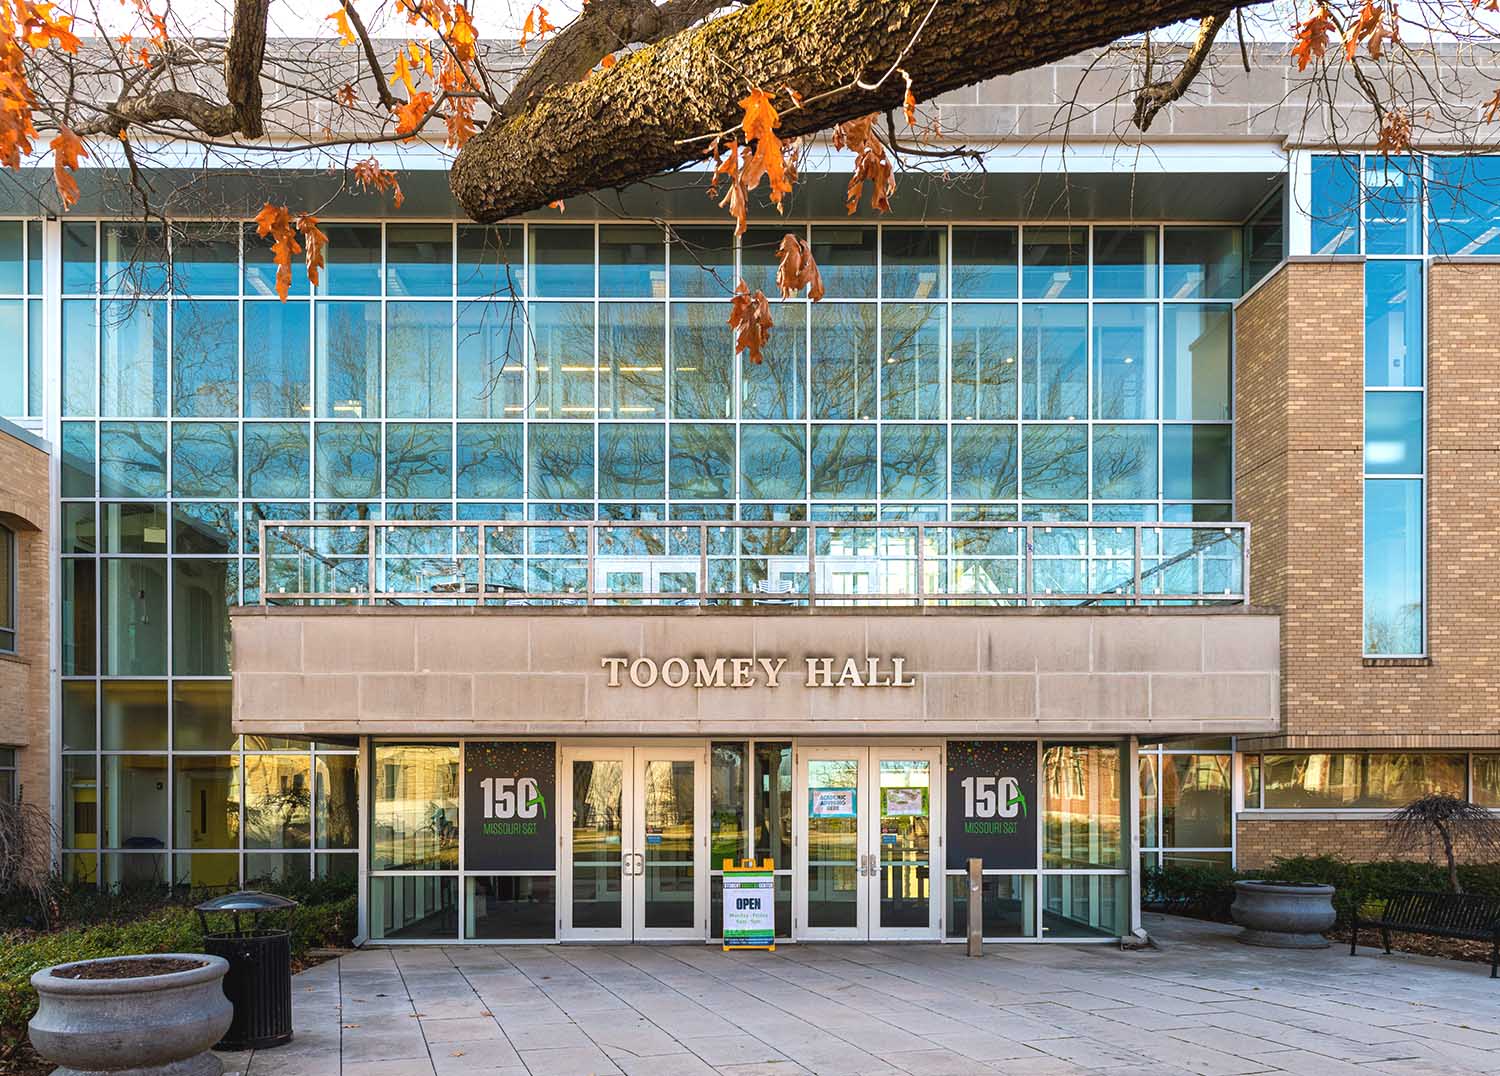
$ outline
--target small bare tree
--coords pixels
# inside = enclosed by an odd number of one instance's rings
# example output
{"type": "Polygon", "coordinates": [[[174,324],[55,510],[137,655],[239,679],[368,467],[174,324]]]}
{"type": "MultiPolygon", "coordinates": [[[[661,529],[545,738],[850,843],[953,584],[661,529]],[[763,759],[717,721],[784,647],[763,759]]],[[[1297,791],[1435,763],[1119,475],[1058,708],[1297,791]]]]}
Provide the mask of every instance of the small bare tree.
{"type": "Polygon", "coordinates": [[[1453,893],[1462,893],[1457,864],[1457,849],[1463,845],[1474,853],[1500,858],[1500,816],[1467,800],[1447,794],[1433,793],[1418,798],[1396,813],[1388,822],[1394,852],[1424,850],[1430,855],[1435,846],[1441,847],[1447,861],[1449,886],[1453,893]]]}
{"type": "Polygon", "coordinates": [[[25,893],[35,901],[44,923],[50,920],[49,890],[51,849],[54,843],[54,831],[46,811],[37,804],[0,796],[0,897],[25,893]]]}

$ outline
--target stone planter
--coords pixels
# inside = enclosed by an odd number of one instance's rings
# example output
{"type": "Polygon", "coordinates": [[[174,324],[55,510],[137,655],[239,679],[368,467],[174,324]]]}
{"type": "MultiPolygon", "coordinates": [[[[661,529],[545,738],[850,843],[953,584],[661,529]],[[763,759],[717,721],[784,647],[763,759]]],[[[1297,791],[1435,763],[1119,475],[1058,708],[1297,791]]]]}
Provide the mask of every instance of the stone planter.
{"type": "Polygon", "coordinates": [[[1327,948],[1330,943],[1322,934],[1334,925],[1337,916],[1331,903],[1335,888],[1329,885],[1268,880],[1268,881],[1235,881],[1236,896],[1231,911],[1234,921],[1244,928],[1237,940],[1245,944],[1279,948],[1327,948]]]}
{"type": "Polygon", "coordinates": [[[53,1076],[89,1076],[107,1073],[116,1076],[221,1076],[222,1064],[210,1051],[230,1025],[233,1010],[221,987],[229,965],[223,958],[201,954],[160,954],[106,958],[58,965],[37,971],[30,979],[39,996],[39,1010],[29,1023],[31,1044],[41,1056],[60,1065],[53,1076]],[[147,974],[118,976],[120,964],[139,964],[147,974]],[[69,973],[98,974],[109,969],[115,976],[92,978],[71,977],[69,973]]]}

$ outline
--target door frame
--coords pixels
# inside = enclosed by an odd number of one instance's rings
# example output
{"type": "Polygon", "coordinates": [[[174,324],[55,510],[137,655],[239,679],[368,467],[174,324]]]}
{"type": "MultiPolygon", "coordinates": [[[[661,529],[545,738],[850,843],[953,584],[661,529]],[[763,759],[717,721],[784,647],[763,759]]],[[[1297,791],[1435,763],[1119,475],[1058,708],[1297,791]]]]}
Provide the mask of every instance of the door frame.
{"type": "Polygon", "coordinates": [[[793,819],[793,939],[809,941],[880,941],[897,940],[942,941],[947,880],[944,834],[945,740],[905,740],[863,741],[794,740],[793,795],[797,806],[793,819]],[[930,761],[929,810],[931,845],[929,849],[929,924],[927,928],[880,928],[878,895],[880,854],[878,765],[881,758],[927,757],[930,761]],[[808,798],[807,761],[818,759],[856,758],[859,762],[857,847],[859,888],[856,899],[857,925],[853,927],[808,927],[808,798]]]}
{"type": "Polygon", "coordinates": [[[558,812],[557,843],[558,942],[618,942],[678,940],[706,940],[708,933],[709,897],[708,860],[708,759],[710,748],[708,742],[672,740],[643,745],[638,742],[558,742],[558,812]],[[649,760],[694,761],[694,926],[689,928],[644,928],[643,844],[644,838],[643,765],[649,760]],[[572,764],[576,761],[602,761],[617,760],[622,763],[620,866],[621,926],[603,928],[575,928],[572,924],[573,904],[572,820],[573,814],[572,764]]]}

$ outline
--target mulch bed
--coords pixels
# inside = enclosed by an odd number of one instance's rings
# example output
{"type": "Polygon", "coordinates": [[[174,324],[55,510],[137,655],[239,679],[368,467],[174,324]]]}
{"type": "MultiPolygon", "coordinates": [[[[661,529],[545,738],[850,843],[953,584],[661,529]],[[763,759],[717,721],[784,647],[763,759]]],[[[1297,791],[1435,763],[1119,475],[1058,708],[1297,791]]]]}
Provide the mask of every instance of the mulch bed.
{"type": "MultiPolygon", "coordinates": [[[[1393,931],[1391,937],[1393,951],[1489,965],[1491,956],[1491,943],[1401,933],[1393,931]]],[[[1360,932],[1360,945],[1381,947],[1379,930],[1364,928],[1360,932]]],[[[1340,928],[1328,933],[1328,937],[1337,944],[1341,943],[1347,946],[1350,940],[1350,931],[1346,928],[1340,928]]]]}
{"type": "Polygon", "coordinates": [[[183,972],[203,967],[205,961],[176,958],[162,958],[140,959],[133,958],[108,960],[64,966],[53,971],[54,977],[78,980],[113,980],[139,978],[183,972]]]}

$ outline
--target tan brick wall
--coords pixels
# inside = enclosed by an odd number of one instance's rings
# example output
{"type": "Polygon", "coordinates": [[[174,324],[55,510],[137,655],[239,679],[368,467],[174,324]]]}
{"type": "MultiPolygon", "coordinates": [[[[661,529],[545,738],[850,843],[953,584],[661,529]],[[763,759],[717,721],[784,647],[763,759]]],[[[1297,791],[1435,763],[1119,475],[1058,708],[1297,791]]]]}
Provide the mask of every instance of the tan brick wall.
{"type": "Polygon", "coordinates": [[[1429,367],[1428,599],[1429,667],[1365,667],[1362,657],[1362,504],[1363,266],[1358,260],[1290,263],[1241,305],[1237,322],[1237,515],[1252,524],[1252,600],[1282,610],[1282,713],[1286,747],[1500,746],[1500,569],[1500,438],[1494,418],[1500,407],[1500,353],[1494,343],[1500,318],[1487,298],[1500,283],[1500,266],[1438,265],[1431,272],[1429,367]]]}
{"type": "Polygon", "coordinates": [[[1277,858],[1309,855],[1335,854],[1351,861],[1360,862],[1400,858],[1427,861],[1427,852],[1420,851],[1399,857],[1391,856],[1385,823],[1382,819],[1348,820],[1319,818],[1297,819],[1255,819],[1241,814],[1237,828],[1237,868],[1241,870],[1259,869],[1268,866],[1277,858]]]}
{"type": "Polygon", "coordinates": [[[0,654],[0,745],[17,747],[18,777],[25,799],[46,808],[49,802],[51,744],[49,714],[49,462],[47,452],[0,429],[0,521],[17,535],[16,654],[0,654]]]}

